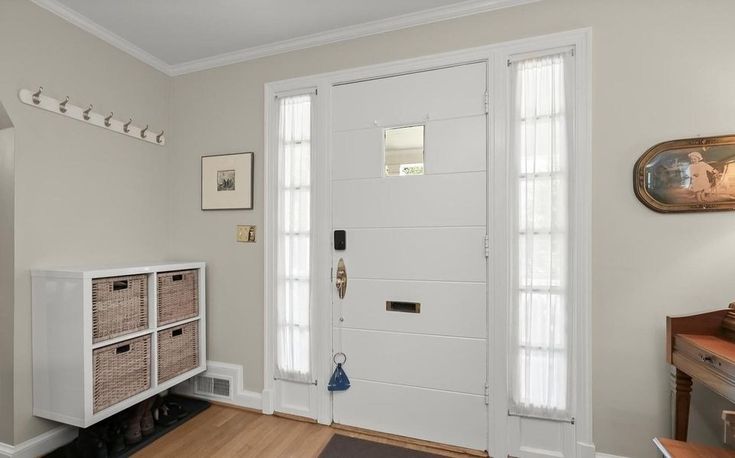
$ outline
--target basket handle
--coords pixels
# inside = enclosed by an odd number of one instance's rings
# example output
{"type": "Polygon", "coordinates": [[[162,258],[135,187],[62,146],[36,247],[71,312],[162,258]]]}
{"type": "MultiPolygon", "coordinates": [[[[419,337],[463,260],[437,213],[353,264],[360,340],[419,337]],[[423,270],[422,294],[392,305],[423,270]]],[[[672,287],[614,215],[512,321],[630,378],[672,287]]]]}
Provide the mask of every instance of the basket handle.
{"type": "Polygon", "coordinates": [[[181,274],[177,274],[172,276],[172,281],[181,281],[183,279],[183,275],[181,274]]]}
{"type": "Polygon", "coordinates": [[[183,331],[183,329],[181,328],[177,328],[179,329],[172,330],[171,336],[174,337],[182,335],[183,331]]]}
{"type": "Polygon", "coordinates": [[[128,280],[115,280],[117,281],[113,281],[113,291],[123,290],[128,288],[129,284],[128,280]]]}
{"type": "Polygon", "coordinates": [[[126,353],[126,352],[130,351],[131,347],[130,344],[127,344],[116,348],[116,354],[126,353]]]}

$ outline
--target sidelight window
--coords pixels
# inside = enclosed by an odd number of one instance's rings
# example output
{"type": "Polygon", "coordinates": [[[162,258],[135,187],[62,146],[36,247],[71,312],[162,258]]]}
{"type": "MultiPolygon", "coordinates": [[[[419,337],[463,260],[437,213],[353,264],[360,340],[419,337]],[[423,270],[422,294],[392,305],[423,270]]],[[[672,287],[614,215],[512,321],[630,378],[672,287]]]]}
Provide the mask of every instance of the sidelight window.
{"type": "Polygon", "coordinates": [[[277,331],[276,342],[276,378],[300,382],[311,382],[310,296],[311,262],[311,172],[312,94],[306,94],[279,98],[278,160],[279,164],[278,187],[277,281],[276,314],[277,331]]]}
{"type": "Polygon", "coordinates": [[[512,306],[512,346],[510,395],[512,413],[562,419],[570,418],[570,360],[571,309],[569,289],[569,264],[571,245],[569,234],[570,139],[573,133],[573,93],[570,89],[572,54],[565,52],[511,62],[511,144],[516,196],[515,241],[515,302],[512,306]]]}

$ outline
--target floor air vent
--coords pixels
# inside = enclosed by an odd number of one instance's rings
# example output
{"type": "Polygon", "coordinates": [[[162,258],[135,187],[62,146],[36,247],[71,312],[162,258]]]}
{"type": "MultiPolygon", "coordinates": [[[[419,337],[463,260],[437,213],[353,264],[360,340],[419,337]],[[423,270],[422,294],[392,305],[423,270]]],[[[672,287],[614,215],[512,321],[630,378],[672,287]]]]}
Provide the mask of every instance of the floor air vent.
{"type": "Polygon", "coordinates": [[[195,393],[200,395],[209,396],[213,396],[231,398],[230,387],[230,380],[225,378],[215,378],[215,377],[199,375],[200,376],[195,377],[195,393]]]}

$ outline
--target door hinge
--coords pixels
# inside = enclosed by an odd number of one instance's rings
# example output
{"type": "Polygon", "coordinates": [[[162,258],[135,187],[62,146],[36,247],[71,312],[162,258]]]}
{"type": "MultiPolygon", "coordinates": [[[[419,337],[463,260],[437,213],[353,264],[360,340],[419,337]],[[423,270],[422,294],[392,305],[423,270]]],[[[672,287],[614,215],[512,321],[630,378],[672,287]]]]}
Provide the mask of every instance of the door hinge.
{"type": "Polygon", "coordinates": [[[484,240],[484,253],[486,258],[489,258],[490,250],[489,239],[488,235],[485,235],[484,240]]]}
{"type": "Polygon", "coordinates": [[[484,386],[484,397],[485,405],[489,405],[489,386],[490,385],[486,384],[484,386]]]}
{"type": "Polygon", "coordinates": [[[487,114],[489,113],[490,101],[489,93],[485,91],[484,96],[484,102],[485,114],[487,114]]]}

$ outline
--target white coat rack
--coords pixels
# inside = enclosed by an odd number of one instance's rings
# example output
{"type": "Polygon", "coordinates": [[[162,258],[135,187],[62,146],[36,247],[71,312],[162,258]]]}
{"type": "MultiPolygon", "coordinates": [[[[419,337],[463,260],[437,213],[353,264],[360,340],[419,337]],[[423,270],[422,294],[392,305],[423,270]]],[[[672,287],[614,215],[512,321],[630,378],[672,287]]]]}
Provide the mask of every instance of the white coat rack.
{"type": "Polygon", "coordinates": [[[132,118],[125,122],[113,118],[112,111],[107,116],[92,111],[93,105],[82,107],[71,104],[68,97],[60,100],[44,95],[42,86],[36,91],[25,89],[19,90],[19,97],[22,102],[28,105],[68,117],[143,141],[161,146],[165,145],[164,131],[158,132],[150,132],[148,125],[142,128],[132,124],[132,118]]]}

